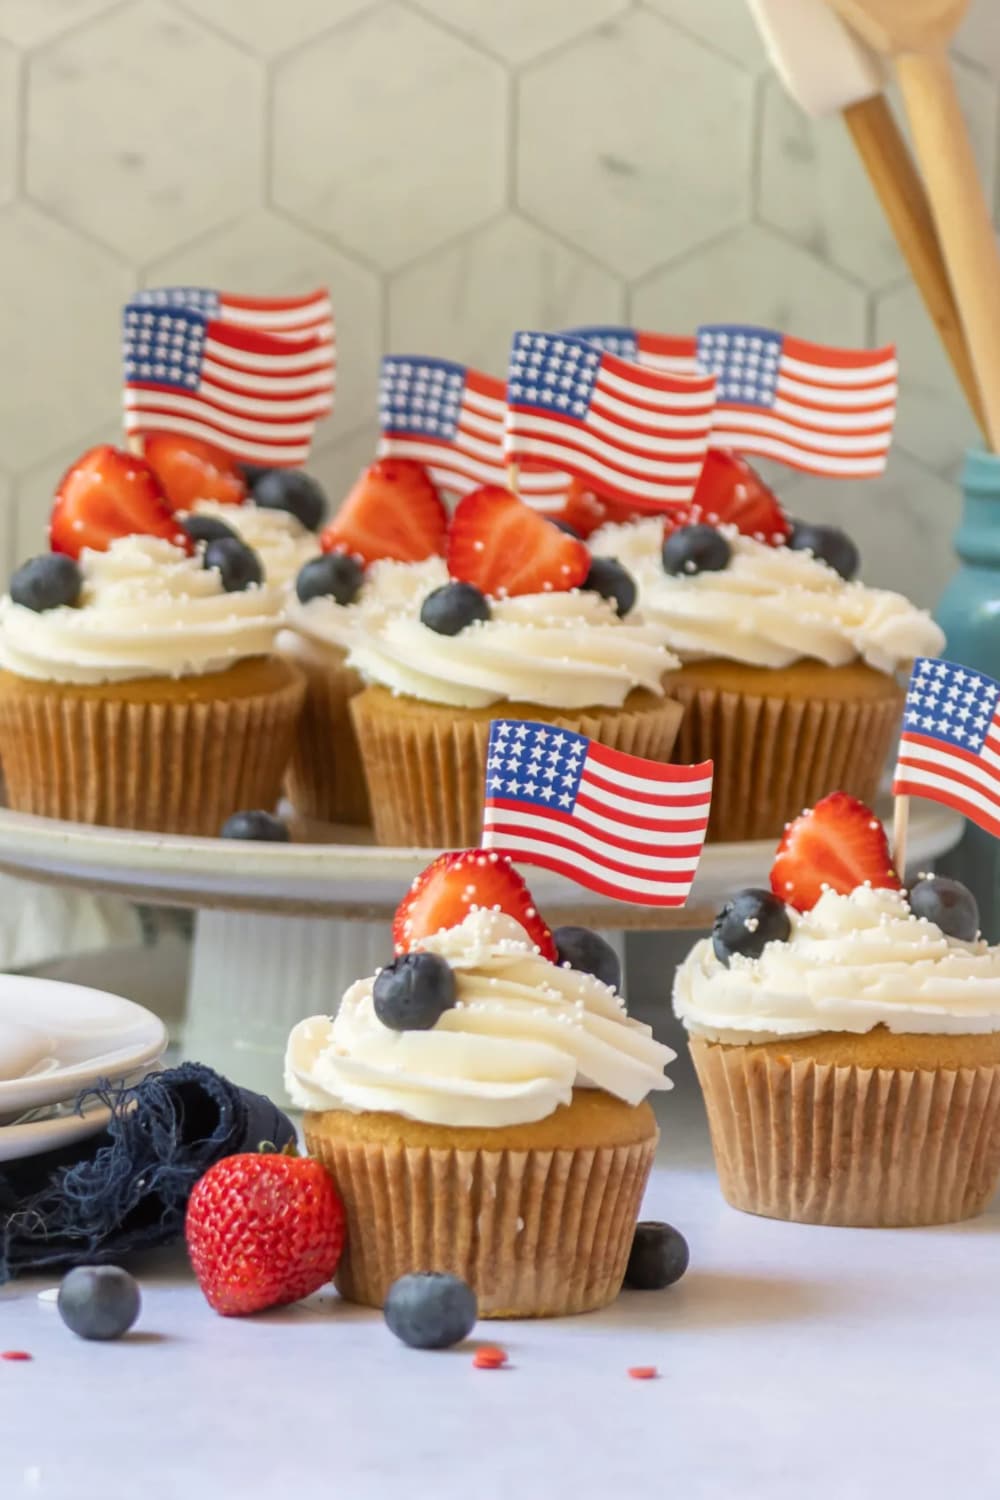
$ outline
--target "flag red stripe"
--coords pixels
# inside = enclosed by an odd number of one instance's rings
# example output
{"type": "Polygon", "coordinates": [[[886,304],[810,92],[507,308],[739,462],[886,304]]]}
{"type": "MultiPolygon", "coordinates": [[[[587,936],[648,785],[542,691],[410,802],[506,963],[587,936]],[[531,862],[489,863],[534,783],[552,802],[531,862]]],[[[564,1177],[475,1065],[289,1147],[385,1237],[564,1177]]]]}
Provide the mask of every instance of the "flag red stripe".
{"type": "MultiPolygon", "coordinates": [[[[697,834],[707,826],[707,818],[672,819],[666,820],[662,816],[656,817],[639,814],[632,814],[616,808],[613,815],[623,824],[644,829],[662,829],[666,827],[675,832],[689,832],[697,834]]],[[[581,787],[577,795],[576,804],[577,810],[596,812],[604,815],[608,814],[607,804],[586,793],[581,782],[581,787]]]]}
{"type": "MultiPolygon", "coordinates": [[[[949,759],[959,759],[975,765],[983,765],[982,754],[950,743],[946,744],[932,736],[925,735],[918,731],[904,730],[901,736],[901,743],[910,742],[936,750],[949,759]]],[[[987,744],[991,750],[997,748],[993,733],[996,729],[995,719],[987,733],[987,744]]]]}
{"type": "Polygon", "coordinates": [[[308,293],[292,296],[270,297],[248,296],[222,292],[217,293],[221,305],[253,311],[290,311],[325,302],[329,308],[330,298],[326,287],[320,287],[308,293]]]}
{"type": "Polygon", "coordinates": [[[953,793],[936,788],[932,790],[926,788],[917,778],[911,779],[897,774],[893,784],[894,795],[908,795],[921,797],[949,807],[966,816],[978,825],[995,836],[1000,836],[1000,817],[992,818],[978,806],[957,792],[953,793]]]}
{"type": "MultiPolygon", "coordinates": [[[[241,442],[245,440],[250,442],[259,441],[278,451],[283,450],[308,453],[309,436],[283,434],[279,426],[261,423],[256,433],[239,432],[197,399],[193,399],[185,411],[156,404],[155,393],[149,393],[151,398],[138,406],[128,408],[126,415],[140,418],[143,424],[156,423],[167,418],[188,416],[214,431],[241,442]]],[[[141,430],[136,423],[129,430],[141,430]]]]}
{"type": "MultiPolygon", "coordinates": [[[[561,430],[554,434],[547,426],[539,428],[534,421],[535,414],[513,406],[519,420],[511,430],[515,437],[547,442],[574,456],[575,463],[603,463],[625,477],[655,484],[659,476],[666,481],[671,479],[670,471],[680,466],[701,465],[701,452],[672,453],[665,447],[662,457],[662,465],[651,462],[649,467],[640,469],[629,464],[629,457],[640,456],[648,461],[649,454],[636,454],[626,446],[601,437],[580,423],[553,413],[548,413],[539,420],[557,425],[561,430]],[[581,434],[588,434],[591,442],[585,442],[581,434]]],[[[696,436],[703,445],[708,437],[707,430],[696,436]]],[[[675,483],[686,476],[677,476],[671,481],[675,483]]]]}
{"type": "MultiPolygon", "coordinates": [[[[922,760],[911,760],[904,753],[905,738],[901,741],[898,765],[907,767],[910,779],[916,780],[926,771],[935,771],[957,785],[975,792],[1000,810],[1000,794],[981,782],[957,769],[955,765],[947,755],[931,764],[922,760]]],[[[935,797],[938,793],[938,788],[929,788],[928,795],[935,797]]]]}
{"type": "Polygon", "coordinates": [[[689,357],[693,360],[697,353],[697,340],[692,336],[672,336],[637,329],[636,334],[638,354],[647,353],[661,356],[679,358],[689,357]]]}
{"type": "MultiPolygon", "coordinates": [[[[669,881],[690,880],[697,866],[703,844],[702,838],[681,846],[661,846],[657,851],[661,857],[684,862],[685,869],[671,872],[662,871],[647,862],[656,847],[598,830],[584,820],[563,809],[531,806],[530,812],[547,823],[545,831],[530,823],[503,822],[495,827],[498,834],[546,839],[563,847],[580,850],[610,867],[625,873],[641,873],[648,878],[669,881]],[[588,833],[590,838],[624,854],[630,853],[641,857],[627,862],[616,861],[613,855],[595,852],[587,841],[573,838],[575,833],[588,833]],[[561,825],[565,832],[552,832],[551,824],[561,825]]],[[[486,797],[486,807],[525,815],[528,810],[521,801],[500,796],[486,797]]]]}
{"type": "Polygon", "coordinates": [[[661,789],[642,790],[618,784],[602,765],[596,765],[588,758],[580,784],[582,790],[586,787],[598,796],[603,792],[626,798],[631,802],[661,810],[665,820],[669,820],[676,809],[690,809],[705,806],[710,798],[707,792],[690,793],[686,792],[666,793],[661,789]]]}
{"type": "Polygon", "coordinates": [[[843,369],[864,369],[882,364],[896,358],[896,347],[891,345],[872,350],[857,350],[833,348],[786,335],[783,340],[782,352],[797,360],[843,369]]]}
{"type": "MultiPolygon", "coordinates": [[[[690,765],[661,763],[644,759],[641,763],[641,774],[653,780],[661,780],[677,784],[693,781],[710,780],[714,769],[713,761],[690,765]]],[[[592,740],[587,753],[587,759],[589,766],[599,763],[611,769],[624,770],[637,775],[635,767],[637,758],[592,740]]]]}
{"type": "MultiPolygon", "coordinates": [[[[504,845],[496,844],[497,852],[507,853],[517,862],[548,869],[566,877],[576,884],[580,884],[578,867],[569,861],[518,848],[514,845],[504,845]]],[[[589,871],[585,883],[587,888],[599,894],[620,900],[631,899],[627,887],[593,876],[589,871]]],[[[663,895],[646,892],[642,895],[642,904],[653,906],[680,907],[684,905],[690,886],[682,892],[669,893],[665,887],[663,895]]]]}
{"type": "Polygon", "coordinates": [[[170,397],[189,404],[194,400],[208,411],[218,413],[221,421],[229,415],[240,420],[278,429],[275,434],[277,441],[281,438],[280,428],[294,426],[314,428],[316,417],[329,411],[329,402],[308,412],[285,412],[280,401],[268,403],[264,411],[249,413],[232,404],[217,399],[205,390],[191,391],[178,390],[174,387],[145,381],[129,381],[126,388],[131,391],[142,391],[146,398],[140,404],[145,409],[170,409],[156,397],[170,397]]]}

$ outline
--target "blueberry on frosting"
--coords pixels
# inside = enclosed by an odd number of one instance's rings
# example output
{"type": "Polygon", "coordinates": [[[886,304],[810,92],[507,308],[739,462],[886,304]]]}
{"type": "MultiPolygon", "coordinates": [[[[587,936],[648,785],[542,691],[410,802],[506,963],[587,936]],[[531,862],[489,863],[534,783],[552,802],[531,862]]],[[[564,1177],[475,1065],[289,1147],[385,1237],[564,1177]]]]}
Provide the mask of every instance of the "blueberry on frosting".
{"type": "Polygon", "coordinates": [[[256,553],[236,537],[227,537],[209,542],[205,549],[203,560],[204,567],[218,571],[223,589],[228,593],[241,592],[254,585],[261,585],[264,580],[263,568],[256,553]]]}
{"type": "Polygon", "coordinates": [[[787,545],[790,549],[810,552],[816,559],[825,563],[841,576],[846,582],[856,577],[860,564],[860,554],[854,542],[845,532],[836,527],[795,521],[787,545]]]}
{"type": "Polygon", "coordinates": [[[296,582],[296,595],[303,605],[315,597],[332,597],[338,605],[349,605],[357,598],[363,583],[364,573],[360,563],[348,553],[331,552],[312,559],[305,563],[298,575],[296,582]]]}
{"type": "Polygon", "coordinates": [[[637,597],[636,585],[630,573],[615,557],[595,557],[591,563],[590,569],[581,587],[612,601],[619,616],[623,617],[634,608],[637,597]]]}
{"type": "Polygon", "coordinates": [[[240,540],[236,532],[223,521],[214,516],[190,514],[182,519],[180,524],[190,539],[196,543],[207,543],[227,539],[240,540]]]}
{"type": "Polygon", "coordinates": [[[668,575],[691,575],[704,572],[725,570],[731,560],[731,548],[725,537],[714,527],[702,523],[676,528],[664,541],[662,551],[663,568],[668,575]]]}
{"type": "Polygon", "coordinates": [[[383,1025],[394,1031],[428,1030],[435,1026],[443,1013],[454,1006],[457,994],[454,973],[445,959],[431,952],[411,952],[400,956],[380,971],[374,981],[372,996],[375,1013],[383,1025]]]}
{"type": "Polygon", "coordinates": [[[420,620],[425,626],[439,634],[455,637],[471,623],[488,621],[491,617],[490,606],[484,594],[472,584],[454,581],[433,590],[423,602],[420,613],[420,620]]]}
{"type": "Polygon", "coordinates": [[[617,992],[621,987],[621,965],[619,957],[612,946],[596,932],[583,926],[565,925],[553,930],[552,936],[556,946],[558,963],[584,973],[590,974],[617,992]]]}
{"type": "Polygon", "coordinates": [[[915,917],[923,918],[935,924],[946,935],[965,942],[974,942],[979,934],[979,912],[976,898],[968,888],[956,880],[941,876],[924,876],[915,882],[908,894],[910,910],[915,917]]]}
{"type": "Polygon", "coordinates": [[[286,511],[295,517],[306,530],[317,532],[324,521],[328,508],[325,492],[315,480],[300,470],[286,469],[267,469],[255,476],[251,482],[252,498],[258,507],[286,511]]]}
{"type": "Polygon", "coordinates": [[[787,941],[791,931],[791,924],[785,904],[767,889],[748,888],[736,893],[720,910],[715,920],[712,939],[715,955],[727,968],[733,955],[754,959],[760,957],[766,944],[773,941],[787,941]]]}
{"type": "Polygon", "coordinates": [[[36,612],[42,612],[62,606],[74,606],[78,601],[82,586],[82,574],[76,562],[64,554],[50,553],[33,558],[21,565],[11,577],[9,593],[13,602],[36,612]]]}

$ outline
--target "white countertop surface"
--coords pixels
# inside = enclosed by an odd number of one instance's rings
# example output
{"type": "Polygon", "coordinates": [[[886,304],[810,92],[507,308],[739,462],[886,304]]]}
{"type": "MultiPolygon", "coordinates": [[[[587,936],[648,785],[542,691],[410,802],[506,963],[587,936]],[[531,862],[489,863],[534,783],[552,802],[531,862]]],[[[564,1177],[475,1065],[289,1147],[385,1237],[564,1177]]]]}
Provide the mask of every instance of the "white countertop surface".
{"type": "Polygon", "coordinates": [[[330,1291],[298,1307],[244,1320],[223,1320],[209,1310],[177,1255],[134,1267],[143,1281],[144,1313],[132,1336],[113,1345],[77,1341],[36,1293],[50,1281],[20,1282],[0,1293],[0,1349],[27,1349],[32,1363],[0,1362],[0,1495],[5,1500],[254,1500],[336,1496],[340,1500],[605,1500],[648,1495],[690,1500],[911,1500],[997,1494],[1000,1477],[996,1376],[1000,1327],[1000,1212],[951,1228],[903,1231],[829,1230],[754,1219],[727,1208],[717,1189],[695,1084],[685,1075],[663,1103],[661,1157],[647,1194],[645,1214],[674,1222],[690,1239],[691,1268],[682,1282],[664,1293],[626,1293],[606,1312],[561,1321],[480,1325],[478,1333],[508,1349],[510,1368],[496,1372],[472,1368],[472,1345],[437,1355],[407,1350],[387,1332],[378,1314],[348,1307],[330,1291]],[[628,1366],[656,1364],[656,1381],[629,1380],[628,1366]]]}

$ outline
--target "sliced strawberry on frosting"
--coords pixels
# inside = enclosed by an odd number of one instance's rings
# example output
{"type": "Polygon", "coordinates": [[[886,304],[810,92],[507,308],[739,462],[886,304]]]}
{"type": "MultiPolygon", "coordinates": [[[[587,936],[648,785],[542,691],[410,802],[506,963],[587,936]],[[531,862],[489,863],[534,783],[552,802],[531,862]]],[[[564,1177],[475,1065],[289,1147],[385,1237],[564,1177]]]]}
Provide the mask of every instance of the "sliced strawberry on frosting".
{"type": "Polygon", "coordinates": [[[65,474],[57,491],[49,526],[50,549],[77,559],[83,548],[105,551],[114,540],[130,534],[145,534],[165,539],[190,552],[191,544],[171,511],[155,473],[145,460],[105,444],[87,451],[65,474]]]}
{"type": "Polygon", "coordinates": [[[498,487],[484,487],[465,496],[456,508],[448,535],[447,556],[448,571],[454,579],[475,585],[482,593],[498,597],[566,591],[582,584],[590,568],[590,556],[582,542],[552,526],[546,517],[530,508],[510,492],[498,487]]]}
{"type": "Polygon", "coordinates": [[[367,564],[385,558],[414,563],[444,552],[448,516],[439,494],[423,465],[407,459],[385,458],[370,465],[361,475],[320,538],[324,552],[347,552],[367,564]]]}
{"type": "Polygon", "coordinates": [[[234,459],[223,450],[200,440],[170,433],[157,433],[145,438],[144,455],[160,481],[168,503],[174,511],[190,511],[198,500],[211,500],[226,504],[240,504],[246,499],[246,485],[234,459]]]}
{"type": "Polygon", "coordinates": [[[840,790],[821,800],[787,826],[777,851],[770,878],[772,892],[800,911],[810,910],[827,889],[847,895],[861,885],[897,890],[903,888],[892,862],[886,833],[880,821],[866,805],[840,790]]]}
{"type": "Polygon", "coordinates": [[[585,486],[581,480],[573,478],[558,510],[544,512],[549,521],[557,521],[570,525],[584,540],[608,520],[608,509],[603,497],[585,486]]]}
{"type": "Polygon", "coordinates": [[[393,939],[397,952],[405,952],[418,945],[421,940],[459,924],[475,909],[499,910],[519,922],[545,958],[556,962],[557,952],[550,930],[538,913],[528,888],[507,855],[481,849],[442,854],[417,877],[396,912],[393,925],[393,939]]]}
{"type": "Polygon", "coordinates": [[[777,498],[752,467],[740,456],[728,450],[710,448],[689,509],[688,519],[675,524],[698,522],[714,525],[726,524],[734,526],[743,534],[770,545],[780,545],[791,534],[791,525],[777,498]]]}

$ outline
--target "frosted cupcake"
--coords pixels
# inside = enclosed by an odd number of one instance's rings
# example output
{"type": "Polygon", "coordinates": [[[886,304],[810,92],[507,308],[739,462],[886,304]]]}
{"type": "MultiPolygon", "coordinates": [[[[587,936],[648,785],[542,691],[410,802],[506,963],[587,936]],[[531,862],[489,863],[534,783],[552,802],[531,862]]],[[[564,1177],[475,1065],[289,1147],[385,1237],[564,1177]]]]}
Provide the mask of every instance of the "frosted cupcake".
{"type": "Polygon", "coordinates": [[[665,534],[661,520],[646,519],[600,529],[589,542],[596,555],[617,557],[637,579],[640,611],[684,665],[670,678],[668,690],[686,709],[674,754],[683,762],[713,759],[716,767],[710,838],[721,841],[777,836],[788,819],[834,784],[867,802],[872,800],[900,718],[903,695],[896,675],[919,654],[938,655],[945,641],[939,626],[902,596],[848,580],[858,557],[848,538],[831,528],[800,526],[764,541],[729,525],[687,524],[665,534]]]}
{"type": "Polygon", "coordinates": [[[620,1288],[658,1133],[647,1093],[671,1086],[662,1071],[673,1054],[626,1013],[607,966],[615,957],[600,939],[577,928],[549,933],[507,857],[473,850],[437,859],[405,897],[394,926],[399,957],[346,992],[335,1018],[317,1017],[300,1023],[291,1033],[286,1062],[286,1087],[305,1115],[307,1149],[327,1165],[346,1203],[349,1247],[338,1272],[338,1287],[350,1299],[379,1307],[396,1277],[415,1270],[451,1271],[473,1285],[484,1317],[544,1316],[587,1311],[613,1300],[620,1288]]]}
{"type": "Polygon", "coordinates": [[[691,1050],[706,1102],[716,1162],[724,1195],[737,1208],[777,1218],[836,1225],[903,1226],[962,1220],[983,1210],[1000,1178],[1000,952],[980,939],[974,897],[955,881],[923,876],[906,894],[892,871],[884,831],[868,809],[838,792],[790,825],[775,862],[770,891],[740,891],[721,911],[712,937],[696,944],[675,975],[674,1008],[689,1032],[691,1050]]]}
{"type": "Polygon", "coordinates": [[[369,789],[377,838],[383,843],[434,847],[474,843],[478,840],[490,720],[498,714],[546,721],[647,759],[667,761],[676,737],[682,709],[664,690],[664,678],[678,663],[662,644],[662,632],[636,616],[634,586],[621,566],[593,566],[585,548],[503,490],[485,489],[465,497],[454,514],[447,539],[448,580],[405,608],[362,611],[347,661],[368,686],[350,702],[369,789]]]}
{"type": "Polygon", "coordinates": [[[299,673],[273,653],[282,607],[281,591],[265,582],[259,562],[249,550],[231,539],[196,557],[161,537],[130,535],[111,540],[104,551],[84,547],[77,559],[54,554],[35,559],[16,574],[9,594],[0,601],[0,748],[10,805],[18,810],[82,822],[183,833],[215,834],[235,809],[275,805],[304,689],[299,673]]]}

